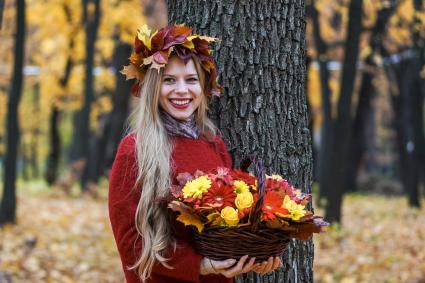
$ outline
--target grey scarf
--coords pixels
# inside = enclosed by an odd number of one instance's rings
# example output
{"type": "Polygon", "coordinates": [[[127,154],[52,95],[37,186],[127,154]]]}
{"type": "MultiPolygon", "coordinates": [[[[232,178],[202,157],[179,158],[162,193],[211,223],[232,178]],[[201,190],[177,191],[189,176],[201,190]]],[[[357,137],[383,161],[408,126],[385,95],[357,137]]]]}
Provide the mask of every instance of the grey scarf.
{"type": "Polygon", "coordinates": [[[180,136],[193,139],[198,139],[200,135],[200,131],[195,120],[194,114],[186,121],[178,120],[174,118],[169,114],[161,109],[160,113],[164,126],[167,132],[171,136],[180,136]]]}

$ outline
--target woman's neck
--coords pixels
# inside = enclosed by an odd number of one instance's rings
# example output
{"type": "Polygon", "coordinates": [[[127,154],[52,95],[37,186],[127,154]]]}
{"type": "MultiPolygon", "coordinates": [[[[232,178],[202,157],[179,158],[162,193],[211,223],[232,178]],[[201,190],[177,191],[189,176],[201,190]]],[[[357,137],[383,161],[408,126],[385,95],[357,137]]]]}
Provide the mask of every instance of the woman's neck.
{"type": "Polygon", "coordinates": [[[175,119],[167,112],[161,109],[160,114],[164,126],[167,132],[171,136],[181,136],[194,139],[198,139],[200,135],[200,131],[197,125],[194,114],[191,115],[187,121],[175,119]]]}

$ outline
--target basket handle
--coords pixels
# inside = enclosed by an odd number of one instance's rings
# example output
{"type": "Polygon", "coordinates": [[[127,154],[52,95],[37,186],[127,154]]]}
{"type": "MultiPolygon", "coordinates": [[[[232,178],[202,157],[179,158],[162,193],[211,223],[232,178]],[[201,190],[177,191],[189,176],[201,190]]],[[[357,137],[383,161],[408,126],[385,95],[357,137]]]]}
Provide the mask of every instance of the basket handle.
{"type": "Polygon", "coordinates": [[[266,179],[264,166],[262,160],[255,156],[249,156],[241,162],[241,169],[245,171],[253,162],[254,168],[254,174],[257,180],[257,185],[258,199],[255,206],[251,212],[250,217],[251,226],[251,230],[254,234],[258,231],[261,220],[263,203],[264,203],[265,183],[265,179],[266,179]]]}

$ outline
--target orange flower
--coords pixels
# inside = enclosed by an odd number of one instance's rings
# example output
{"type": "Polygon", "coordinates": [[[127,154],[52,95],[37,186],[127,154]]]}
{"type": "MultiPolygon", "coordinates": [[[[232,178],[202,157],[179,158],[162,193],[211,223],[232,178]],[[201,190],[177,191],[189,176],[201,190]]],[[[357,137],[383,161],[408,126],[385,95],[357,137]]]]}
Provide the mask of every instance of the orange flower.
{"type": "Polygon", "coordinates": [[[263,205],[262,210],[263,215],[262,218],[264,221],[273,220],[276,218],[276,214],[286,215],[288,214],[288,210],[284,208],[281,207],[283,203],[283,199],[281,197],[277,192],[273,191],[268,191],[264,196],[264,201],[263,205]]]}

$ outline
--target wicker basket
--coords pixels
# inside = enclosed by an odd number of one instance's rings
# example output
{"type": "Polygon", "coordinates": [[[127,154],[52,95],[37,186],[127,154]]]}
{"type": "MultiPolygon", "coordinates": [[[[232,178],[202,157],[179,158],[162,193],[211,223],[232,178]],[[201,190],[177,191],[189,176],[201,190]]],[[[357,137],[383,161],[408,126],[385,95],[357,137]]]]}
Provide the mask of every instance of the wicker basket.
{"type": "Polygon", "coordinates": [[[203,232],[198,232],[197,229],[193,229],[195,248],[200,255],[216,260],[223,260],[231,258],[238,259],[245,255],[252,257],[256,257],[256,262],[261,262],[268,259],[271,256],[281,256],[288,246],[289,240],[289,233],[279,230],[272,229],[264,227],[260,227],[265,188],[265,173],[261,160],[254,158],[244,159],[241,169],[247,169],[253,160],[254,167],[254,174],[257,179],[258,200],[250,216],[250,222],[253,225],[235,228],[219,227],[212,227],[204,229],[203,232]]]}

